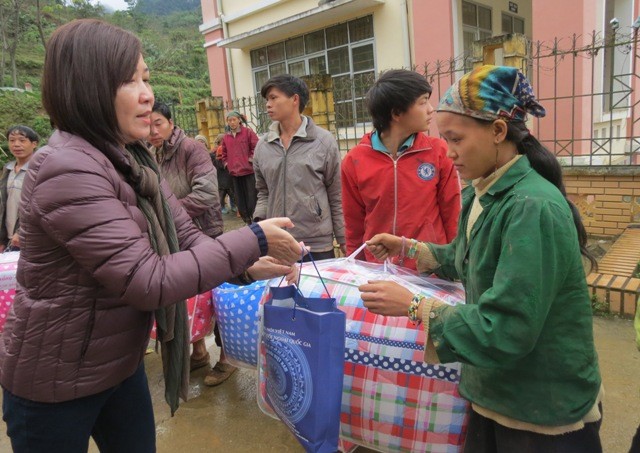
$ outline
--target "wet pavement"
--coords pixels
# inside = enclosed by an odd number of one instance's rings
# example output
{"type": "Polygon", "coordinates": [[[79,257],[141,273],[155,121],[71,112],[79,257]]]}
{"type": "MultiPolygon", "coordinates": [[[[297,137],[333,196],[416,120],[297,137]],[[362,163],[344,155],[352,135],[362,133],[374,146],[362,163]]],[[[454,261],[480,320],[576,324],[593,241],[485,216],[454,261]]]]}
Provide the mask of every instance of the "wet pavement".
{"type": "MultiPolygon", "coordinates": [[[[217,387],[206,387],[202,382],[207,369],[196,370],[191,378],[190,401],[182,404],[174,418],[170,417],[168,408],[163,399],[163,388],[160,361],[156,354],[149,354],[145,361],[155,408],[158,452],[219,452],[235,453],[268,452],[304,452],[282,423],[262,413],[257,405],[256,371],[242,369],[232,375],[228,381],[217,387]]],[[[597,317],[594,321],[594,329],[605,389],[604,418],[601,433],[605,453],[626,453],[640,420],[640,353],[635,346],[633,325],[630,320],[597,317]]],[[[218,354],[217,346],[209,347],[213,364],[218,354]]],[[[357,453],[373,451],[359,447],[357,453]]]]}
{"type": "MultiPolygon", "coordinates": [[[[182,404],[174,417],[170,416],[169,409],[165,402],[160,359],[159,354],[151,353],[146,356],[145,362],[155,412],[158,453],[176,453],[223,452],[228,453],[305,452],[282,423],[262,413],[257,404],[256,370],[242,369],[233,374],[228,381],[217,387],[205,387],[203,381],[207,367],[196,371],[191,375],[189,401],[182,404]]],[[[597,317],[594,321],[595,336],[605,388],[604,419],[601,434],[605,453],[626,453],[640,420],[640,353],[635,347],[633,323],[629,320],[597,317]]],[[[218,358],[219,350],[213,343],[213,337],[207,337],[207,343],[213,365],[218,358]]],[[[4,428],[0,438],[0,452],[12,451],[4,428]]],[[[228,214],[225,218],[229,229],[242,224],[228,214]]],[[[373,451],[359,447],[357,453],[373,451]]],[[[93,444],[89,450],[96,453],[97,449],[93,444]]]]}

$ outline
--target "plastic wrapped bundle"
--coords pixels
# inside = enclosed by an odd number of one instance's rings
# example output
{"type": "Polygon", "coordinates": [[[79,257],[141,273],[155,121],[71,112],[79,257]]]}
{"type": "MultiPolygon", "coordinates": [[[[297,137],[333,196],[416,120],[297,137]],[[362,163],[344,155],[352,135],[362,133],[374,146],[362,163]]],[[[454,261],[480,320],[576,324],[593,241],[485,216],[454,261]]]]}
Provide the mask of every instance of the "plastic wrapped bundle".
{"type": "MultiPolygon", "coordinates": [[[[211,291],[186,299],[190,336],[190,342],[193,343],[204,338],[212,332],[214,326],[213,305],[211,291]]],[[[154,340],[156,339],[156,324],[154,323],[149,337],[154,340]]]]}
{"type": "Polygon", "coordinates": [[[2,332],[6,320],[14,301],[16,290],[16,273],[20,252],[8,252],[0,254],[0,332],[2,332]]]}
{"type": "Polygon", "coordinates": [[[235,366],[255,369],[257,364],[258,316],[259,304],[267,284],[267,281],[258,281],[249,285],[241,286],[225,283],[212,290],[216,320],[221,337],[224,351],[228,362],[235,366]]]}
{"type": "MultiPolygon", "coordinates": [[[[422,326],[415,326],[405,317],[388,317],[371,313],[363,305],[358,287],[370,280],[393,280],[412,291],[437,298],[451,305],[463,302],[464,292],[460,285],[432,278],[425,278],[393,265],[385,266],[348,259],[336,259],[316,263],[331,295],[337,300],[338,307],[346,313],[345,356],[340,435],[344,452],[357,444],[381,451],[406,451],[457,452],[462,450],[467,422],[468,403],[459,395],[458,388],[460,366],[456,363],[451,364],[431,365],[423,363],[424,344],[426,340],[422,326]]],[[[301,292],[310,297],[326,297],[326,291],[310,264],[304,264],[300,284],[301,292]]],[[[266,402],[265,373],[265,347],[260,343],[258,404],[265,413],[275,416],[266,402]]],[[[262,303],[267,301],[270,292],[264,292],[262,303]]],[[[270,284],[277,285],[280,280],[274,280],[270,284]]]]}

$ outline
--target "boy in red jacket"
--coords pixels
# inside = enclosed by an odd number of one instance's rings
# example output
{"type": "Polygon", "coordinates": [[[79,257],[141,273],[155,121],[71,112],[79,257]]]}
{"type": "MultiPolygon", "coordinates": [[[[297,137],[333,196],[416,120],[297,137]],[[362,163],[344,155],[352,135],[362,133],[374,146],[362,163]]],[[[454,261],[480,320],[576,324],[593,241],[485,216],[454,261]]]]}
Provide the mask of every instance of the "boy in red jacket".
{"type": "MultiPolygon", "coordinates": [[[[349,151],[342,163],[342,196],[344,211],[347,253],[351,253],[374,235],[383,232],[434,243],[443,244],[451,242],[456,235],[461,204],[459,178],[451,160],[446,157],[447,148],[444,140],[425,135],[435,112],[429,101],[432,90],[426,78],[416,72],[405,70],[390,70],[383,73],[367,93],[367,104],[375,129],[363,137],[359,144],[349,151]]],[[[403,259],[403,266],[415,269],[414,260],[403,259]]],[[[377,260],[366,250],[365,259],[372,262],[377,260]]]]}

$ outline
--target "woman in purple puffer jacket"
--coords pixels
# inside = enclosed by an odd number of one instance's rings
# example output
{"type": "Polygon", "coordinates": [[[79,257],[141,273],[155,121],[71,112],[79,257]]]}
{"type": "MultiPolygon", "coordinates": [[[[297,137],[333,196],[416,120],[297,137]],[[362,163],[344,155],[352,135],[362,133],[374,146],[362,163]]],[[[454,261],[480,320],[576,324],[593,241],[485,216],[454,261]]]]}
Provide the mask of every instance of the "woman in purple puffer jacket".
{"type": "Polygon", "coordinates": [[[301,252],[301,246],[280,227],[292,226],[288,218],[258,223],[212,239],[199,231],[159,174],[154,161],[141,141],[148,136],[154,96],[149,84],[149,71],[141,55],[141,43],[133,34],[98,20],[78,20],[60,27],[48,41],[42,85],[44,105],[56,130],[47,144],[32,158],[24,183],[20,209],[22,250],[17,273],[17,293],[0,342],[0,383],[3,388],[3,416],[14,451],[85,452],[91,435],[102,452],[155,452],[155,426],[143,359],[155,313],[162,350],[167,401],[175,412],[179,396],[186,400],[189,366],[189,343],[185,299],[206,291],[227,280],[238,277],[243,282],[286,274],[301,252]]]}

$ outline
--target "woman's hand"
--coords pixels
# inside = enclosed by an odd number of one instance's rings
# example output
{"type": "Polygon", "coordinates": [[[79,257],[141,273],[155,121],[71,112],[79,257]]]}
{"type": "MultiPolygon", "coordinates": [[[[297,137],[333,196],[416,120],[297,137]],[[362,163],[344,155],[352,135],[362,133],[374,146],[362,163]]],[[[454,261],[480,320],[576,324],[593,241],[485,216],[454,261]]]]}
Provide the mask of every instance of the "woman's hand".
{"type": "Polygon", "coordinates": [[[367,248],[378,260],[383,261],[390,257],[394,257],[400,255],[402,251],[402,238],[400,237],[385,233],[384,233],[373,236],[368,242],[366,240],[367,248]]]}
{"type": "Polygon", "coordinates": [[[291,284],[297,281],[298,269],[295,265],[286,265],[281,263],[273,257],[267,256],[262,257],[250,267],[247,271],[253,280],[265,280],[283,276],[286,276],[287,283],[291,284]]]}
{"type": "Polygon", "coordinates": [[[391,281],[370,281],[366,284],[362,285],[358,288],[361,293],[361,297],[366,308],[373,313],[388,316],[407,316],[409,306],[413,297],[413,293],[407,289],[396,283],[391,281]]]}
{"type": "Polygon", "coordinates": [[[258,222],[258,224],[262,229],[266,237],[268,246],[268,250],[267,254],[275,259],[282,264],[286,265],[290,265],[301,259],[302,253],[302,246],[294,239],[292,235],[282,228],[290,228],[294,226],[290,219],[286,218],[272,218],[258,222]]]}

